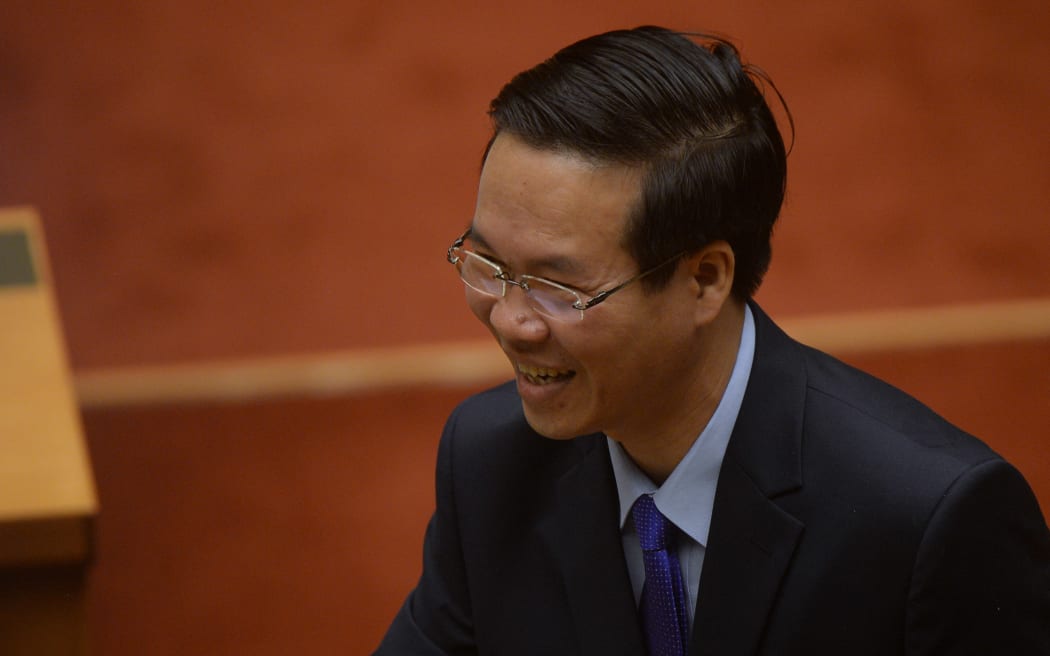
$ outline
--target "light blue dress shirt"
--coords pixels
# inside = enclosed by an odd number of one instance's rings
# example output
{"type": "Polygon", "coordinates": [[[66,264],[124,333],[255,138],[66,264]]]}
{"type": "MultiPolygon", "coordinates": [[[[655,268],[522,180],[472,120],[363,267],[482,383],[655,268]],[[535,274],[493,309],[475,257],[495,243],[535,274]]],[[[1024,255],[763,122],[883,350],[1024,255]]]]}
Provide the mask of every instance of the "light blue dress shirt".
{"type": "Polygon", "coordinates": [[[690,631],[692,626],[720,467],[743,400],[753,361],[755,342],[754,320],[750,308],[746,307],[739,348],[734,367],[723,396],[707,425],[662,486],[657,487],[634,463],[619,443],[607,437],[619,498],[621,535],[636,604],[640,602],[644,573],[642,552],[633,522],[628,521],[630,509],[641,494],[651,494],[659,511],[682,531],[677,550],[689,596],[690,631]]]}

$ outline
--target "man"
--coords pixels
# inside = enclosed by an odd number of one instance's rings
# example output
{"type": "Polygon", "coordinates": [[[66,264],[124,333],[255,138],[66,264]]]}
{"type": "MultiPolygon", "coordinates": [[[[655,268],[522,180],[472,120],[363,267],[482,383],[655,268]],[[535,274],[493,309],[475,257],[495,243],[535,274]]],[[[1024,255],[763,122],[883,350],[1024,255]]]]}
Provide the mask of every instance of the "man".
{"type": "Polygon", "coordinates": [[[784,195],[786,150],[764,97],[732,45],[649,27],[603,34],[577,43],[511,80],[491,105],[495,133],[486,154],[473,222],[447,253],[465,284],[469,308],[491,331],[516,370],[516,381],[464,401],[449,419],[438,452],[436,509],[425,538],[423,574],[380,645],[379,654],[768,654],[1050,654],[1050,534],[1034,496],[1019,473],[984,445],[899,391],[791,340],[750,300],[770,261],[770,234],[784,195]]]}

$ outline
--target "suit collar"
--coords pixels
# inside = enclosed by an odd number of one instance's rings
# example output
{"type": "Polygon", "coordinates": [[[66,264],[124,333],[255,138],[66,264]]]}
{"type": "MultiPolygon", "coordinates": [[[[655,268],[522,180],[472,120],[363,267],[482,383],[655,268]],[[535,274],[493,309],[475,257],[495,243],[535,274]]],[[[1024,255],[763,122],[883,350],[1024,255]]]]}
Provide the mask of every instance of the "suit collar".
{"type": "Polygon", "coordinates": [[[756,351],[751,377],[719,476],[709,540],[699,590],[691,651],[692,655],[740,656],[757,653],[766,621],[803,530],[803,524],[776,504],[774,498],[802,487],[801,454],[801,435],[806,387],[805,369],[800,346],[789,338],[755,305],[751,305],[756,324],[756,351]]]}
{"type": "Polygon", "coordinates": [[[755,320],[756,342],[754,361],[751,374],[727,453],[765,495],[772,498],[802,486],[801,447],[804,408],[807,386],[805,364],[800,345],[788,336],[753,302],[751,307],[755,320]]]}

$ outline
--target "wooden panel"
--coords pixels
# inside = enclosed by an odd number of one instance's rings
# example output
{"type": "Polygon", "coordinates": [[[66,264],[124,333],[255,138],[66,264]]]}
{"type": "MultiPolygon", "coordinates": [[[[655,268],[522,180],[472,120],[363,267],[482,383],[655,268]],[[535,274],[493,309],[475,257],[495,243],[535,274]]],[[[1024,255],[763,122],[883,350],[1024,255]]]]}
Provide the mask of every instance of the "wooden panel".
{"type": "Polygon", "coordinates": [[[89,553],[89,523],[96,510],[94,490],[47,270],[38,221],[30,209],[0,211],[0,235],[6,235],[7,254],[22,264],[5,268],[5,283],[0,285],[0,393],[0,515],[0,565],[38,562],[81,560],[89,553]]]}
{"type": "Polygon", "coordinates": [[[12,656],[67,656],[84,653],[84,567],[90,555],[92,522],[98,508],[68,368],[37,217],[30,209],[0,210],[0,350],[0,474],[0,653],[12,656]]]}

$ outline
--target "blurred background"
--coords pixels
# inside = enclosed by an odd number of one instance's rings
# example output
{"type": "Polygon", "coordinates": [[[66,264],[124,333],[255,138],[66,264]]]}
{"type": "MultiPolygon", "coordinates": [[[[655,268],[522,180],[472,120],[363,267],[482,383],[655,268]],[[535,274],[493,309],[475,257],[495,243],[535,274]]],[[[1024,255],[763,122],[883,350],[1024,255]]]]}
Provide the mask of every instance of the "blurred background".
{"type": "Polygon", "coordinates": [[[1050,3],[1034,0],[923,0],[696,3],[683,1],[491,3],[351,0],[344,2],[45,2],[4,0],[0,13],[0,206],[34,205],[41,215],[100,506],[87,598],[87,643],[96,654],[368,653],[419,574],[422,534],[432,506],[432,466],[442,421],[457,401],[503,375],[488,365],[465,377],[458,363],[484,352],[486,332],[468,313],[443,251],[469,221],[482,149],[488,136],[487,104],[506,80],[575,40],[604,30],[648,23],[725,34],[774,79],[794,114],[797,135],[789,161],[789,196],[775,237],[773,266],[757,299],[775,318],[831,336],[819,345],[909,391],[1010,458],[1033,483],[1045,513],[1050,504],[1050,444],[1046,428],[1050,390],[1050,320],[1018,337],[1009,329],[1017,317],[997,307],[1050,300],[1050,139],[1050,3]],[[879,317],[972,308],[957,325],[937,321],[916,340],[880,341],[879,317]],[[264,391],[239,378],[233,393],[213,381],[262,371],[273,384],[264,391]],[[331,385],[303,375],[328,361],[337,373],[331,385]]]}

